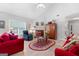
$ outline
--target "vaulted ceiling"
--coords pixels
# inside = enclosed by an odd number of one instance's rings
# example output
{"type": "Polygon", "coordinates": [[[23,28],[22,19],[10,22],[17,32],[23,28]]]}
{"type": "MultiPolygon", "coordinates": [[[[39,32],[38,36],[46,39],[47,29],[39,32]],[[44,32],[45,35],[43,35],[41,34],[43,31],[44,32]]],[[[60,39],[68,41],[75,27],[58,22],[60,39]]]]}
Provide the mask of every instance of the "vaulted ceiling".
{"type": "Polygon", "coordinates": [[[41,17],[47,13],[48,13],[48,9],[50,12],[51,6],[52,8],[54,4],[49,3],[51,4],[46,3],[44,4],[46,8],[37,8],[37,5],[40,3],[8,3],[10,4],[6,3],[0,3],[0,10],[1,12],[5,12],[16,15],[23,17],[29,18],[32,19],[36,19],[41,17]]]}
{"type": "Polygon", "coordinates": [[[40,4],[44,4],[45,8],[37,8],[37,5],[41,3],[0,3],[0,12],[4,12],[14,15],[26,18],[27,19],[40,20],[44,20],[57,19],[68,16],[71,17],[68,15],[71,15],[75,13],[78,13],[77,16],[79,17],[79,6],[78,8],[79,4],[79,3],[63,3],[65,4],[61,3],[42,3],[40,4]],[[60,16],[57,16],[58,15],[60,16]]]}

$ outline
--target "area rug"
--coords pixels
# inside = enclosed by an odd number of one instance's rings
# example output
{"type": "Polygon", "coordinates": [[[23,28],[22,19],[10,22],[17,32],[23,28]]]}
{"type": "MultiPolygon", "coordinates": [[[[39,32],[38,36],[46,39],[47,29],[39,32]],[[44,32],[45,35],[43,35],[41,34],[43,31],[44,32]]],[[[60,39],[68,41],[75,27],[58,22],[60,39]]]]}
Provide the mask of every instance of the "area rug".
{"type": "Polygon", "coordinates": [[[43,44],[40,44],[36,41],[38,40],[33,41],[29,44],[29,48],[36,51],[43,51],[48,49],[54,45],[55,43],[55,41],[51,39],[47,39],[49,40],[45,43],[44,41],[43,44]]]}

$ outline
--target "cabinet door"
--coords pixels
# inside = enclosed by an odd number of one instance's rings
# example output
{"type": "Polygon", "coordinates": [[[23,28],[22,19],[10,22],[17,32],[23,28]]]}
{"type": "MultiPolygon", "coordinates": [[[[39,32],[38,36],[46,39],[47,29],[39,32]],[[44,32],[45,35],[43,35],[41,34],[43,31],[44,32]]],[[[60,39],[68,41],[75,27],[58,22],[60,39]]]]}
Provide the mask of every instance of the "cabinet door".
{"type": "Polygon", "coordinates": [[[49,33],[48,34],[49,38],[54,39],[55,39],[56,35],[56,24],[49,24],[49,33]]]}

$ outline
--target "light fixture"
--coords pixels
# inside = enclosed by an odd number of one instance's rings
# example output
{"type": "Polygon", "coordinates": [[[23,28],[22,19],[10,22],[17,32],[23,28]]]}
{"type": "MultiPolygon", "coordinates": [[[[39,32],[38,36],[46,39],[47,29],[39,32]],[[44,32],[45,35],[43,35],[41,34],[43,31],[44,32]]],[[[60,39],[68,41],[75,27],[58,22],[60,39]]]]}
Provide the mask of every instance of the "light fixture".
{"type": "Polygon", "coordinates": [[[37,4],[37,8],[45,8],[45,5],[41,3],[39,4],[37,4]]]}

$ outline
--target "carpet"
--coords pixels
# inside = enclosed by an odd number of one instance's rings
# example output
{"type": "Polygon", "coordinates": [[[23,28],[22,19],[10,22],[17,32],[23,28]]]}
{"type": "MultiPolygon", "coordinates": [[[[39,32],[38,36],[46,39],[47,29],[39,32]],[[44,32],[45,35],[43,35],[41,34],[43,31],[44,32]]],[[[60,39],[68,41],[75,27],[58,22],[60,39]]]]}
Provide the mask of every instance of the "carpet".
{"type": "Polygon", "coordinates": [[[46,41],[42,41],[44,42],[42,43],[41,44],[37,42],[37,40],[31,42],[30,41],[29,48],[36,51],[43,51],[48,49],[54,45],[55,43],[55,41],[51,39],[48,39],[47,43],[46,41]]]}

